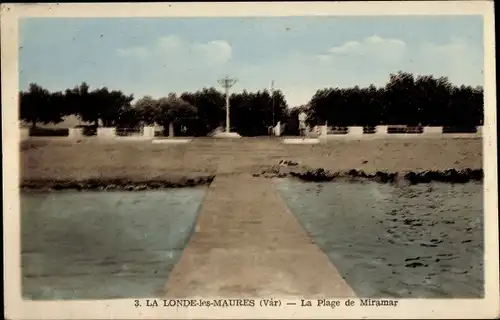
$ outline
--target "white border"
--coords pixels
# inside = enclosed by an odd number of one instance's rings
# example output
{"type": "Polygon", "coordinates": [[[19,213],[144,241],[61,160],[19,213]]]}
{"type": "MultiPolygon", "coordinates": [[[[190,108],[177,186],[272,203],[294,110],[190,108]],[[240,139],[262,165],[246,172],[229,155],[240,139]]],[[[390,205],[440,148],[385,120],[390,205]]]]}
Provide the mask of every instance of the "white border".
{"type": "Polygon", "coordinates": [[[102,319],[111,318],[127,319],[150,318],[416,318],[420,319],[437,318],[491,318],[500,316],[497,197],[496,124],[496,103],[493,1],[439,1],[388,2],[352,2],[330,3],[326,2],[222,3],[142,3],[48,4],[1,4],[1,53],[2,73],[3,175],[4,249],[5,317],[11,319],[102,319]],[[484,198],[485,216],[485,298],[472,300],[454,299],[447,300],[435,299],[413,299],[399,300],[400,307],[394,308],[310,308],[292,307],[270,308],[188,308],[184,309],[162,308],[135,308],[132,300],[105,300],[69,302],[33,302],[21,300],[20,279],[20,239],[19,192],[18,188],[19,172],[18,92],[18,18],[23,17],[121,17],[213,16],[222,17],[247,16],[373,15],[482,15],[484,19],[484,31],[485,121],[483,131],[485,186],[484,198]]]}

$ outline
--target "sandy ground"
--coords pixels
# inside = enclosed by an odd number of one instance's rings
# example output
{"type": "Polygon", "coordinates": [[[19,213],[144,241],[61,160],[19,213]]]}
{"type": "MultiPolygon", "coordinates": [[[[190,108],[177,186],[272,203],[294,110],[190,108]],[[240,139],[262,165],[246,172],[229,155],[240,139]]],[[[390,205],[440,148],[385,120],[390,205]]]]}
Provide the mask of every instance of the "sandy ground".
{"type": "Polygon", "coordinates": [[[329,141],[325,144],[311,145],[285,145],[278,139],[262,137],[230,140],[221,140],[206,138],[196,139],[188,144],[153,144],[149,141],[133,141],[101,142],[91,139],[79,141],[33,139],[22,143],[20,156],[21,166],[21,180],[78,180],[95,178],[104,179],[118,178],[133,180],[156,179],[172,179],[210,174],[257,173],[270,166],[278,164],[280,160],[292,160],[309,167],[337,171],[356,169],[371,172],[386,170],[392,172],[427,170],[464,169],[482,169],[482,138],[462,139],[416,139],[329,141]]]}

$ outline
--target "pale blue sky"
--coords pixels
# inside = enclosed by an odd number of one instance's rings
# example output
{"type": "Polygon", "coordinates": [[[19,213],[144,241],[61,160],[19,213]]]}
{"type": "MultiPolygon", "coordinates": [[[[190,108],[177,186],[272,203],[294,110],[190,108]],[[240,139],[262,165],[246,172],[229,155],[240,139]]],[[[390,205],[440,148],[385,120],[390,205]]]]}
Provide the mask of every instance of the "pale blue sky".
{"type": "Polygon", "coordinates": [[[217,85],[217,79],[227,74],[239,80],[233,91],[269,89],[271,79],[275,79],[275,87],[283,90],[291,106],[307,103],[317,89],[335,86],[351,86],[384,85],[390,72],[401,70],[417,73],[449,77],[454,84],[483,85],[483,25],[481,16],[390,16],[382,17],[338,16],[332,17],[185,18],[25,18],[20,21],[20,88],[25,89],[30,82],[35,82],[51,90],[62,90],[85,81],[93,88],[104,86],[114,89],[120,89],[137,97],[148,95],[159,97],[174,92],[190,91],[217,85]]]}

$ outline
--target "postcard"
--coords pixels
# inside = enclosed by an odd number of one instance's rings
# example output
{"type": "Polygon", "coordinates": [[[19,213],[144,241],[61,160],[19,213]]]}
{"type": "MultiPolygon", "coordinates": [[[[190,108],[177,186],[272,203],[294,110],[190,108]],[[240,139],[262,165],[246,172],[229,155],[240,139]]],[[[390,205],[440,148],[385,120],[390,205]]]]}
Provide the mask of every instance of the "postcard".
{"type": "Polygon", "coordinates": [[[1,5],[2,105],[5,318],[12,319],[145,319],[216,318],[407,319],[496,318],[500,315],[499,282],[495,57],[493,1],[389,1],[385,2],[354,2],[6,4],[1,5]]]}

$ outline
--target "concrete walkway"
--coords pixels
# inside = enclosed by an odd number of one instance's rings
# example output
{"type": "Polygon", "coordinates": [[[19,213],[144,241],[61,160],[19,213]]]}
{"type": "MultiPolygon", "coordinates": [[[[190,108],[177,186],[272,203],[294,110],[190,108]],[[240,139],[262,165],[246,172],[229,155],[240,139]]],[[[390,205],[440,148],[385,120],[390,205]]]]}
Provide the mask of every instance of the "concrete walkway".
{"type": "Polygon", "coordinates": [[[353,297],[354,293],[325,255],[312,240],[296,220],[269,180],[243,175],[217,177],[209,189],[197,221],[196,229],[180,260],[174,268],[167,283],[165,296],[170,298],[197,297],[285,297],[293,298],[304,297],[353,297]]]}

